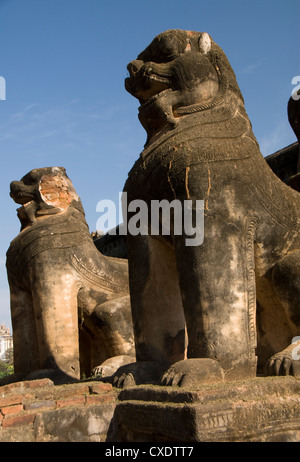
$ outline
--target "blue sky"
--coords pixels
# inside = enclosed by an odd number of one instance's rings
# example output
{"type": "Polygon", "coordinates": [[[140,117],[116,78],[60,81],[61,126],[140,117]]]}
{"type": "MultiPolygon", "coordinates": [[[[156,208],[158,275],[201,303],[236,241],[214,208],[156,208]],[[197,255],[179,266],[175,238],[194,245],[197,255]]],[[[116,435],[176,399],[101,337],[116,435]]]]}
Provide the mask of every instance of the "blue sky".
{"type": "Polygon", "coordinates": [[[9,185],[12,180],[19,179],[33,168],[49,166],[64,166],[82,200],[90,230],[95,230],[99,215],[96,211],[96,203],[102,199],[118,200],[118,194],[122,189],[128,172],[142,150],[146,138],[137,118],[138,102],[124,90],[124,80],[127,74],[126,66],[159,33],[171,28],[207,31],[226,53],[236,74],[255,133],[264,156],[297,141],[287,121],[286,106],[293,87],[290,80],[299,74],[299,28],[300,0],[212,0],[206,1],[150,0],[109,0],[0,0],[0,75],[6,80],[6,100],[0,100],[0,154],[1,158],[0,181],[1,218],[0,239],[0,321],[10,325],[9,291],[6,276],[5,255],[10,242],[19,232],[19,222],[16,215],[17,206],[9,196],[9,185]]]}

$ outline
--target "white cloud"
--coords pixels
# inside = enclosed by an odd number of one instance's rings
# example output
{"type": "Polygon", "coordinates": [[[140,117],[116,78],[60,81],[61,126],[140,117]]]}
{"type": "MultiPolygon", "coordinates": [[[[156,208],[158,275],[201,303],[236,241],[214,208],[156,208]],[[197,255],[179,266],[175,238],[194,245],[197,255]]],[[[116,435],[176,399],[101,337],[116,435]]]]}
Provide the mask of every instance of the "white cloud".
{"type": "Polygon", "coordinates": [[[94,151],[99,148],[105,138],[111,139],[113,133],[115,138],[119,138],[118,131],[122,129],[122,123],[117,121],[118,115],[124,112],[122,104],[112,104],[105,107],[103,102],[81,103],[80,100],[73,100],[59,106],[46,107],[40,104],[32,103],[11,115],[2,125],[2,131],[0,135],[0,142],[7,142],[6,152],[12,144],[14,150],[19,149],[18,142],[15,141],[20,139],[23,153],[27,150],[34,151],[38,156],[42,153],[52,153],[55,148],[56,152],[62,151],[67,147],[73,148],[88,149],[93,148],[94,151]]]}
{"type": "Polygon", "coordinates": [[[285,120],[278,123],[276,127],[270,132],[265,135],[259,142],[261,151],[264,156],[271,154],[285,147],[292,143],[291,139],[292,135],[291,130],[286,120],[285,120]]]}
{"type": "Polygon", "coordinates": [[[257,61],[257,62],[250,64],[239,72],[241,74],[251,74],[259,68],[265,60],[265,59],[262,58],[257,61]]]}
{"type": "Polygon", "coordinates": [[[23,120],[26,113],[32,109],[34,107],[38,105],[34,103],[28,105],[20,111],[13,114],[11,117],[12,120],[23,120]]]}

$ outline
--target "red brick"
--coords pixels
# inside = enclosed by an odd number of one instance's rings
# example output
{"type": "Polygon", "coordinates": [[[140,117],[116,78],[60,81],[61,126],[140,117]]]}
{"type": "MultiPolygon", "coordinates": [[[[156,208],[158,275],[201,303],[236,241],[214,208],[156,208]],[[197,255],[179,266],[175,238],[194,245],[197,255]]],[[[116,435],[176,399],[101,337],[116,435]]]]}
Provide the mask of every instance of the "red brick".
{"type": "Polygon", "coordinates": [[[19,413],[23,411],[23,405],[21,404],[15,404],[17,405],[13,405],[1,408],[1,413],[5,416],[7,415],[19,413]]]}
{"type": "Polygon", "coordinates": [[[4,398],[0,398],[0,407],[3,407],[22,403],[23,397],[22,395],[12,395],[4,398]]]}
{"type": "Polygon", "coordinates": [[[37,398],[36,393],[24,393],[22,401],[23,405],[26,401],[31,401],[36,399],[37,398]]]}
{"type": "Polygon", "coordinates": [[[13,383],[6,385],[2,386],[0,390],[0,394],[2,395],[3,398],[6,394],[13,393],[18,393],[22,392],[23,388],[23,382],[15,382],[17,383],[13,383]]]}
{"type": "Polygon", "coordinates": [[[87,405],[98,404],[104,403],[113,402],[116,400],[115,394],[113,393],[107,393],[105,394],[97,394],[87,396],[86,403],[87,405]]]}
{"type": "Polygon", "coordinates": [[[18,426],[31,424],[33,423],[35,418],[35,414],[29,413],[22,413],[24,414],[17,415],[13,415],[5,417],[2,422],[2,427],[4,428],[18,426]]]}
{"type": "Polygon", "coordinates": [[[25,389],[30,389],[46,387],[50,387],[54,386],[54,384],[51,380],[47,378],[42,378],[44,379],[41,379],[26,381],[17,382],[6,385],[0,387],[0,396],[5,397],[6,394],[13,393],[23,393],[25,389]]]}
{"type": "Polygon", "coordinates": [[[44,400],[40,401],[36,401],[27,403],[24,405],[24,409],[27,411],[28,410],[40,410],[44,411],[46,410],[55,409],[56,407],[56,402],[53,400],[44,400]]]}
{"type": "Polygon", "coordinates": [[[71,384],[67,385],[57,386],[55,388],[55,396],[57,399],[64,398],[69,398],[75,396],[89,394],[89,389],[88,385],[84,384],[71,384]]]}
{"type": "Polygon", "coordinates": [[[40,379],[29,381],[27,381],[23,382],[24,386],[24,388],[31,388],[29,389],[36,388],[40,388],[45,387],[54,386],[54,383],[48,378],[42,378],[44,379],[40,379]]]}
{"type": "Polygon", "coordinates": [[[96,382],[90,385],[89,386],[90,392],[92,393],[99,394],[109,392],[113,390],[112,384],[108,383],[100,382],[96,382]]]}
{"type": "Polygon", "coordinates": [[[81,405],[85,403],[85,396],[75,396],[77,397],[66,398],[60,399],[56,401],[57,408],[61,408],[63,407],[77,405],[81,405]]]}

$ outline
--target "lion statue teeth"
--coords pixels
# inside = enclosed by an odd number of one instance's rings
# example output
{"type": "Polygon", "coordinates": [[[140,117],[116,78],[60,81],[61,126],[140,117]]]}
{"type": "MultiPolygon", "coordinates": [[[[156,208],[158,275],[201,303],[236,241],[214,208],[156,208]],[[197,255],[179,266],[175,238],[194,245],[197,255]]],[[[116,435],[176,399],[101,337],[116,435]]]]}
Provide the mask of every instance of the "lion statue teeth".
{"type": "Polygon", "coordinates": [[[135,357],[128,287],[128,274],[127,261],[102,255],[95,247],[86,222],[81,202],[64,168],[58,167],[33,169],[19,181],[12,182],[10,196],[21,206],[18,210],[18,215],[21,222],[21,232],[11,243],[7,253],[7,268],[11,297],[11,308],[14,348],[14,368],[16,377],[22,378],[48,376],[56,381],[77,380],[84,374],[88,377],[93,369],[111,358],[122,357],[123,363],[132,362],[135,357]]]}

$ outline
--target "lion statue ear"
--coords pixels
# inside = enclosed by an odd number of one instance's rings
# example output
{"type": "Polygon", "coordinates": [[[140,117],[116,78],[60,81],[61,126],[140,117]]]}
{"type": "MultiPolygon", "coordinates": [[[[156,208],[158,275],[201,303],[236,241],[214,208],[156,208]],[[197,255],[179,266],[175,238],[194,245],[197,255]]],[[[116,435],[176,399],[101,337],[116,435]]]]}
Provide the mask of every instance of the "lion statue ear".
{"type": "Polygon", "coordinates": [[[210,37],[208,33],[204,32],[205,33],[202,33],[199,39],[199,49],[203,54],[207,54],[211,49],[211,41],[210,37]]]}
{"type": "Polygon", "coordinates": [[[70,180],[65,173],[65,169],[57,167],[53,167],[51,173],[47,173],[41,176],[39,183],[39,190],[41,198],[46,206],[53,208],[58,211],[65,211],[69,206],[73,200],[79,201],[79,197],[76,192],[70,180]]]}

